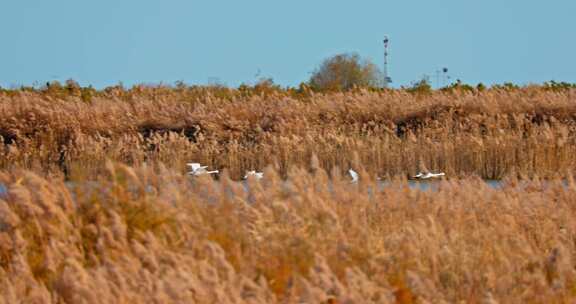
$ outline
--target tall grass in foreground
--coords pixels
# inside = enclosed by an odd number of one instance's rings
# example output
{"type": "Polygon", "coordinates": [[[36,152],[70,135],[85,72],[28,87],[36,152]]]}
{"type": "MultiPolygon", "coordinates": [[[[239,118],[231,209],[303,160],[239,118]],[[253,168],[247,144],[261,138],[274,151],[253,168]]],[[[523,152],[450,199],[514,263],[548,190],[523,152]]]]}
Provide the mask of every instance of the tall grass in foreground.
{"type": "Polygon", "coordinates": [[[576,300],[576,186],[572,179],[522,182],[510,179],[497,191],[476,178],[443,181],[434,193],[409,188],[405,180],[398,178],[380,192],[368,193],[367,187],[376,187],[362,169],[360,183],[356,185],[338,175],[328,176],[313,161],[314,173],[298,169],[290,169],[288,182],[281,180],[275,170],[268,168],[263,181],[249,180],[249,191],[223,174],[218,183],[209,178],[192,179],[168,169],[107,164],[105,172],[97,179],[67,187],[58,179],[45,179],[26,170],[0,174],[0,180],[9,191],[0,197],[0,303],[382,303],[568,303],[576,300]]]}
{"type": "Polygon", "coordinates": [[[576,88],[552,89],[547,87],[499,88],[476,90],[451,90],[419,93],[408,90],[396,90],[377,92],[359,90],[346,93],[329,93],[297,92],[290,90],[255,91],[185,87],[139,87],[130,89],[114,88],[93,92],[76,88],[39,91],[0,91],[0,169],[24,168],[41,173],[64,174],[68,177],[94,176],[104,171],[105,160],[110,159],[131,165],[163,163],[182,172],[187,161],[199,161],[217,169],[227,168],[232,177],[238,179],[247,170],[262,168],[275,163],[284,177],[291,167],[306,167],[312,154],[317,155],[321,167],[329,172],[335,167],[346,169],[356,160],[370,165],[366,170],[380,176],[417,173],[419,163],[423,163],[431,170],[442,170],[453,176],[474,174],[487,178],[500,178],[508,174],[547,177],[576,171],[576,88]]]}

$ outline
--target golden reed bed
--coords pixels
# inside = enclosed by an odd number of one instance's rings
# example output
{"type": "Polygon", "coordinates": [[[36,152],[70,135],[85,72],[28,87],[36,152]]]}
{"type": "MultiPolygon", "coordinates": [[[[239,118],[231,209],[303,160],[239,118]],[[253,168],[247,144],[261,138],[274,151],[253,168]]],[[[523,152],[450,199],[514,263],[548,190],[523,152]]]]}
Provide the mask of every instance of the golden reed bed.
{"type": "Polygon", "coordinates": [[[321,167],[329,172],[336,167],[345,170],[357,163],[367,164],[366,171],[382,177],[415,174],[420,163],[453,176],[477,175],[486,178],[501,178],[507,175],[550,177],[567,174],[576,168],[576,89],[568,87],[530,86],[521,88],[501,87],[487,89],[455,88],[438,91],[397,90],[381,91],[357,90],[345,93],[315,93],[305,88],[284,90],[273,87],[242,87],[238,89],[177,86],[173,87],[151,87],[139,86],[129,89],[113,87],[100,91],[72,85],[66,86],[52,86],[42,90],[0,90],[0,169],[26,168],[43,174],[64,175],[71,179],[98,175],[107,159],[133,165],[162,163],[183,172],[187,161],[198,161],[216,169],[227,168],[233,178],[238,179],[247,170],[260,169],[270,164],[276,165],[284,177],[291,167],[308,167],[311,156],[317,155],[321,167]]]}
{"type": "Polygon", "coordinates": [[[575,245],[576,221],[576,187],[573,178],[576,161],[576,88],[543,86],[484,88],[454,88],[441,91],[398,90],[315,93],[306,88],[282,90],[271,86],[238,89],[193,87],[114,87],[99,91],[70,84],[42,89],[0,90],[0,303],[510,303],[572,303],[576,301],[575,245]],[[404,178],[425,167],[449,175],[434,192],[411,189],[404,178]],[[197,161],[224,172],[217,181],[207,177],[193,178],[185,174],[185,162],[197,161]],[[248,180],[249,190],[236,181],[248,170],[266,168],[264,180],[248,180]],[[479,179],[507,177],[499,190],[492,188],[479,179]],[[341,174],[352,167],[362,175],[357,185],[341,174]],[[376,193],[376,175],[392,182],[376,193]]]}
{"type": "Polygon", "coordinates": [[[571,176],[564,180],[530,181],[506,180],[501,189],[491,188],[478,178],[442,181],[436,191],[422,191],[408,187],[406,180],[396,179],[381,191],[369,194],[367,189],[374,179],[361,169],[360,183],[354,185],[336,172],[331,177],[313,163],[313,173],[298,169],[290,169],[287,183],[268,167],[262,180],[249,179],[249,191],[223,173],[218,182],[206,176],[193,178],[162,166],[133,168],[108,162],[99,178],[83,184],[65,185],[60,178],[42,178],[28,170],[0,174],[0,181],[8,190],[0,196],[0,303],[460,303],[573,303],[576,299],[576,186],[571,176]]]}

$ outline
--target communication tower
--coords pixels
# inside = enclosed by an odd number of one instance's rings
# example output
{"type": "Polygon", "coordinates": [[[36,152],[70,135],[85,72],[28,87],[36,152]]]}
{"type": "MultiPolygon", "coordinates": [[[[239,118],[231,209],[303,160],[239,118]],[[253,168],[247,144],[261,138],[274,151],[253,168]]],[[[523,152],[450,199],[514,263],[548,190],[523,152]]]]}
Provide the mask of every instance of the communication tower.
{"type": "Polygon", "coordinates": [[[390,39],[386,35],[384,39],[383,41],[384,43],[384,59],[383,78],[383,88],[388,88],[390,83],[392,83],[392,80],[390,76],[389,78],[388,71],[388,61],[389,49],[388,51],[390,39]]]}

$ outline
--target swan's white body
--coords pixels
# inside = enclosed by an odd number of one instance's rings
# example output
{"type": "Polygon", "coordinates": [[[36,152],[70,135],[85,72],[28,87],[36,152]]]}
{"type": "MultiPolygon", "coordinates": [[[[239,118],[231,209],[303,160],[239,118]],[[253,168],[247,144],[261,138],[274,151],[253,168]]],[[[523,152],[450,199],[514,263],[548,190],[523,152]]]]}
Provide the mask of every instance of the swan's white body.
{"type": "Polygon", "coordinates": [[[352,183],[354,183],[358,182],[359,176],[357,172],[351,169],[350,168],[348,172],[352,179],[352,183]]]}
{"type": "Polygon", "coordinates": [[[218,170],[208,171],[207,168],[209,166],[201,166],[201,164],[197,163],[187,163],[187,166],[191,168],[189,169],[192,170],[188,172],[188,174],[196,176],[207,174],[216,174],[220,172],[218,170]]]}
{"type": "Polygon", "coordinates": [[[249,176],[253,176],[257,179],[262,179],[263,177],[263,172],[257,172],[254,170],[250,170],[252,171],[247,171],[244,177],[244,179],[248,179],[249,176]]]}
{"type": "Polygon", "coordinates": [[[416,175],[412,177],[418,179],[424,179],[439,178],[445,176],[445,173],[442,172],[438,173],[433,173],[429,172],[423,173],[421,172],[416,175]]]}

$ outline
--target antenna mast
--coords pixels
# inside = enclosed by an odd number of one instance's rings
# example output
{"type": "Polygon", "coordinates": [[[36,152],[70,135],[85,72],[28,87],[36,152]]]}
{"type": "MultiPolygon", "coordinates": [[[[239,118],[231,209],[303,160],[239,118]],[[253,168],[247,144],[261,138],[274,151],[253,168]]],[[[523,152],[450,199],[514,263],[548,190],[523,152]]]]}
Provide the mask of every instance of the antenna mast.
{"type": "Polygon", "coordinates": [[[388,72],[388,57],[389,51],[388,53],[389,40],[388,36],[385,36],[383,41],[384,43],[384,59],[383,78],[383,88],[387,89],[392,81],[391,77],[389,77],[388,72]]]}

